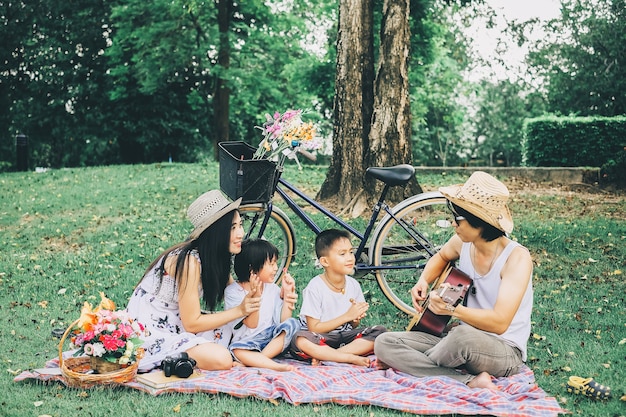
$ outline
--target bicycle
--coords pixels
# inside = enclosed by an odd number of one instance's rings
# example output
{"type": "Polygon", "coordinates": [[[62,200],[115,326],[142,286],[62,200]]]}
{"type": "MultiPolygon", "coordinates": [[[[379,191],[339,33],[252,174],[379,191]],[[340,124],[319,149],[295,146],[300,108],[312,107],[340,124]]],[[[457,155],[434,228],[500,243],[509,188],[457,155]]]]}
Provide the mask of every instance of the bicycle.
{"type": "Polygon", "coordinates": [[[306,202],[315,210],[355,237],[358,243],[355,253],[356,260],[355,277],[373,273],[382,292],[393,305],[409,315],[414,315],[410,292],[426,262],[453,235],[445,198],[438,192],[426,192],[407,198],[392,208],[384,200],[391,187],[406,185],[415,173],[415,168],[406,164],[389,167],[369,167],[365,173],[384,184],[366,227],[362,233],[282,177],[284,157],[276,163],[266,160],[252,160],[254,148],[243,142],[223,142],[219,144],[220,154],[220,188],[232,199],[242,197],[243,201],[239,208],[247,237],[261,237],[274,243],[280,251],[278,281],[283,270],[289,266],[296,253],[296,241],[293,223],[285,212],[273,204],[273,195],[278,194],[292,212],[316,235],[322,230],[318,225],[288,193],[292,193],[306,202]],[[381,211],[385,216],[378,222],[381,211]]]}

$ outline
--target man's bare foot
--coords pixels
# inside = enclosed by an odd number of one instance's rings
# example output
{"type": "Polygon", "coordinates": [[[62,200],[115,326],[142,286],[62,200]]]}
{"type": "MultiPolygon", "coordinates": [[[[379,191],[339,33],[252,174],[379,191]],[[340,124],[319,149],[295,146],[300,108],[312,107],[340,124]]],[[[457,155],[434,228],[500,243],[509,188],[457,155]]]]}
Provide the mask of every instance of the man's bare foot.
{"type": "Polygon", "coordinates": [[[233,361],[232,368],[239,367],[246,367],[243,364],[237,361],[233,361]]]}
{"type": "Polygon", "coordinates": [[[321,365],[322,361],[318,360],[319,359],[312,358],[311,361],[311,365],[313,366],[317,366],[321,365]]]}
{"type": "Polygon", "coordinates": [[[467,383],[468,387],[473,388],[484,388],[492,390],[498,390],[498,387],[492,382],[491,375],[486,372],[482,372],[473,379],[467,383]]]}
{"type": "Polygon", "coordinates": [[[390,368],[390,366],[378,359],[377,359],[375,360],[374,361],[374,368],[378,369],[379,370],[386,370],[390,368]]]}

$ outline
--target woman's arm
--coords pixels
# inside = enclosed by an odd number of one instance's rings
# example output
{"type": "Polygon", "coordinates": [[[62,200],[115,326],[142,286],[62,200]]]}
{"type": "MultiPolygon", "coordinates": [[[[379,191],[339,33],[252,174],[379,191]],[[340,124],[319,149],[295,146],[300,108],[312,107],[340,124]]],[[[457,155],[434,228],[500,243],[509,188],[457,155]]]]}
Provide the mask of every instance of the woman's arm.
{"type": "MultiPolygon", "coordinates": [[[[262,301],[262,295],[263,283],[259,279],[257,274],[251,272],[249,280],[250,290],[248,293],[251,297],[257,297],[262,301]]],[[[260,306],[258,310],[252,312],[244,318],[243,322],[246,327],[251,328],[255,328],[258,326],[259,318],[259,314],[260,306]]]]}
{"type": "MultiPolygon", "coordinates": [[[[199,289],[200,285],[200,265],[198,259],[189,255],[184,265],[179,286],[179,294],[178,298],[180,315],[185,331],[196,333],[215,329],[237,319],[249,315],[252,311],[257,311],[260,305],[260,299],[251,297],[249,293],[240,305],[227,310],[210,314],[202,314],[201,310],[199,289]]],[[[165,267],[168,274],[176,276],[169,272],[175,272],[176,256],[171,256],[166,260],[165,267]]]]}

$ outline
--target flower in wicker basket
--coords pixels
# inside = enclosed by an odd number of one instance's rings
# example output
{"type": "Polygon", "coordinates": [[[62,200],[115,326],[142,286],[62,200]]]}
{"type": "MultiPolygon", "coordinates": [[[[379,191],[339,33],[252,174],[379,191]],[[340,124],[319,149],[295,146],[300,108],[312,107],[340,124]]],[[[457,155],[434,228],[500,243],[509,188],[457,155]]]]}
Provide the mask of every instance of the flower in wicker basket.
{"type": "Polygon", "coordinates": [[[314,149],[320,146],[314,139],[316,134],[316,129],[313,123],[307,122],[303,122],[302,117],[303,112],[300,108],[299,110],[288,110],[283,113],[275,112],[273,116],[266,114],[266,121],[262,127],[256,127],[262,130],[263,138],[258,147],[253,157],[255,159],[259,159],[264,158],[272,160],[282,155],[285,156],[292,152],[292,148],[299,147],[306,149],[314,149]]]}
{"type": "Polygon", "coordinates": [[[70,332],[70,341],[72,346],[78,349],[73,356],[88,356],[93,370],[99,373],[113,372],[118,369],[126,367],[136,362],[141,358],[144,350],[140,347],[143,342],[140,337],[146,332],[144,326],[130,317],[125,310],[115,310],[115,304],[101,292],[101,302],[94,310],[89,302],[85,302],[80,317],[76,322],[70,332]]]}

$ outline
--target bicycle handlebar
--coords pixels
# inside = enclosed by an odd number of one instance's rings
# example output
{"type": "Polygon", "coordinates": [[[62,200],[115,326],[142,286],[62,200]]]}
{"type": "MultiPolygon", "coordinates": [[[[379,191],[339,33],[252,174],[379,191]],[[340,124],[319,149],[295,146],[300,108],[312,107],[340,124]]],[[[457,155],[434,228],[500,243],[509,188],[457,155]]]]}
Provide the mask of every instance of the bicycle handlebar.
{"type": "Polygon", "coordinates": [[[316,155],[315,155],[308,151],[300,148],[296,148],[296,152],[302,155],[308,159],[313,162],[315,162],[317,159],[316,155]]]}

